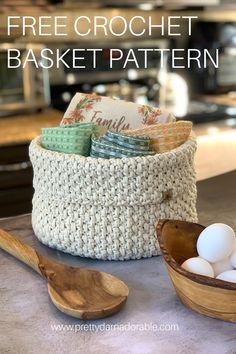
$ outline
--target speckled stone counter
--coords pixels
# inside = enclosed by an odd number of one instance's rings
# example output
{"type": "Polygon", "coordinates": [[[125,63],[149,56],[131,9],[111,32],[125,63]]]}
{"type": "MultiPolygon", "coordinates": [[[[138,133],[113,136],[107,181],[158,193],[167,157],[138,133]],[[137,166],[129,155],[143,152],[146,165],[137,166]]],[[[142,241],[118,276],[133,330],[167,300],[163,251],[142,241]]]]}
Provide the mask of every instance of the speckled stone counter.
{"type": "MultiPolygon", "coordinates": [[[[202,316],[188,309],[181,304],[176,295],[167,273],[161,257],[131,261],[119,262],[99,261],[70,256],[50,249],[40,244],[32,233],[30,215],[26,215],[8,219],[0,220],[0,227],[9,231],[20,239],[36,248],[39,252],[71,265],[88,267],[109,272],[123,279],[128,285],[130,289],[130,294],[126,305],[121,312],[109,318],[95,321],[83,321],[71,318],[59,312],[52,304],[47,294],[46,283],[37,273],[4,252],[0,250],[0,353],[20,354],[63,353],[127,354],[131,353],[140,354],[210,353],[219,354],[225,353],[230,354],[236,353],[236,324],[224,322],[202,316]]],[[[206,225],[213,222],[220,221],[230,224],[236,230],[236,190],[235,185],[236,173],[234,172],[203,181],[198,184],[199,197],[198,206],[200,222],[206,225]]]]}

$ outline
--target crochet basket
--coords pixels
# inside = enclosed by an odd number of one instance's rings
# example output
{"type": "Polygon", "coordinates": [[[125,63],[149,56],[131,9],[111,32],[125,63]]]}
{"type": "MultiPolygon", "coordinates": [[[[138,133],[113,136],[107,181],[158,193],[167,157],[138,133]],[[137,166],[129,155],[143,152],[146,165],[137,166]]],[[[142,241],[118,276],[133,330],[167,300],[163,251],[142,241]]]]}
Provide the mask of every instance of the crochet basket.
{"type": "Polygon", "coordinates": [[[154,256],[160,254],[158,242],[155,235],[155,226],[158,220],[163,218],[183,220],[197,222],[196,203],[196,189],[194,163],[194,156],[196,149],[196,137],[191,137],[181,146],[169,152],[152,156],[136,157],[121,159],[99,159],[71,154],[62,153],[46,150],[41,146],[40,137],[34,139],[30,146],[30,156],[34,171],[34,178],[33,183],[35,191],[33,199],[32,224],[35,234],[41,242],[53,248],[79,256],[108,260],[122,260],[135,259],[154,256]]]}

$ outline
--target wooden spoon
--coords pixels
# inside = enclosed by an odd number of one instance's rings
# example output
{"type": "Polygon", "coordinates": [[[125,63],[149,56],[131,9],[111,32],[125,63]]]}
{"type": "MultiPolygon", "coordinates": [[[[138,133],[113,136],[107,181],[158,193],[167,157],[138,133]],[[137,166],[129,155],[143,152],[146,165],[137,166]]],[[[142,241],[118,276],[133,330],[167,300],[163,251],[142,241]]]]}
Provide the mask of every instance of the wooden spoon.
{"type": "Polygon", "coordinates": [[[127,299],[129,291],[125,283],[110,274],[82,268],[71,267],[57,262],[44,256],[39,255],[34,249],[20,241],[5,231],[0,229],[0,247],[7,252],[28,265],[41,275],[47,279],[48,283],[48,292],[51,299],[55,306],[61,311],[71,316],[83,319],[96,319],[105,317],[113,314],[119,311],[123,306],[127,299]]]}

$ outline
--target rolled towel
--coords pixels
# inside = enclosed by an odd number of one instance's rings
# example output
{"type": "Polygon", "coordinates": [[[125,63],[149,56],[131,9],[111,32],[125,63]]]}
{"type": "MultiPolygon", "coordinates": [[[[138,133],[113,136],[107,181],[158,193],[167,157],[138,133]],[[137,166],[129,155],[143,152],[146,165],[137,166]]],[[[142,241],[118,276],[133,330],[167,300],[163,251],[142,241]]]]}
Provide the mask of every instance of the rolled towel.
{"type": "Polygon", "coordinates": [[[192,129],[192,122],[186,121],[180,121],[176,122],[171,122],[159,124],[156,124],[135,129],[124,130],[123,133],[129,135],[133,135],[146,136],[150,138],[150,148],[154,151],[161,153],[172,150],[172,149],[176,148],[184,143],[188,139],[192,129]]]}
{"type": "Polygon", "coordinates": [[[90,152],[91,140],[92,134],[97,134],[97,125],[91,123],[85,124],[81,123],[77,123],[68,126],[64,126],[48,128],[42,128],[42,132],[41,141],[43,147],[47,149],[60,152],[69,153],[79,154],[84,156],[88,156],[90,152]]]}
{"type": "Polygon", "coordinates": [[[91,149],[90,154],[91,157],[112,158],[120,158],[142,156],[153,155],[156,153],[149,150],[149,145],[150,139],[146,137],[130,137],[126,135],[115,133],[108,131],[105,136],[98,138],[92,137],[91,149]]]}

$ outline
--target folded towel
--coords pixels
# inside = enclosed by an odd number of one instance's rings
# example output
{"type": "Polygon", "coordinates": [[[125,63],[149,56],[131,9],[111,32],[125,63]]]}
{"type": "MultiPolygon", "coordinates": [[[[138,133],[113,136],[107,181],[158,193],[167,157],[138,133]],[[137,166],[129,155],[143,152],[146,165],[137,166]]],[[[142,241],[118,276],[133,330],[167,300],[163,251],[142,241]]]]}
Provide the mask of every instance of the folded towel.
{"type": "Polygon", "coordinates": [[[192,122],[186,121],[179,121],[177,122],[173,122],[158,124],[151,125],[136,129],[132,129],[124,130],[123,133],[129,135],[133,135],[146,136],[150,138],[150,146],[152,150],[161,153],[171,150],[181,145],[188,139],[192,129],[192,122]]]}
{"type": "Polygon", "coordinates": [[[42,135],[41,140],[42,146],[49,150],[67,153],[72,153],[79,154],[84,156],[88,156],[90,152],[91,138],[92,134],[96,134],[97,130],[97,126],[92,123],[86,124],[78,123],[67,126],[56,127],[50,128],[42,128],[42,135]]]}
{"type": "Polygon", "coordinates": [[[105,132],[106,130],[110,130],[118,132],[125,129],[137,128],[143,125],[149,124],[169,122],[175,120],[172,114],[162,113],[160,109],[158,108],[115,99],[108,97],[99,96],[95,94],[91,94],[77,93],[73,98],[61,122],[61,125],[67,125],[79,122],[93,122],[103,127],[105,132]]]}
{"type": "Polygon", "coordinates": [[[108,131],[104,136],[97,139],[94,137],[92,137],[91,149],[90,154],[91,157],[114,158],[118,158],[131,157],[151,155],[155,154],[155,152],[149,150],[150,139],[146,137],[134,137],[108,131]]]}

